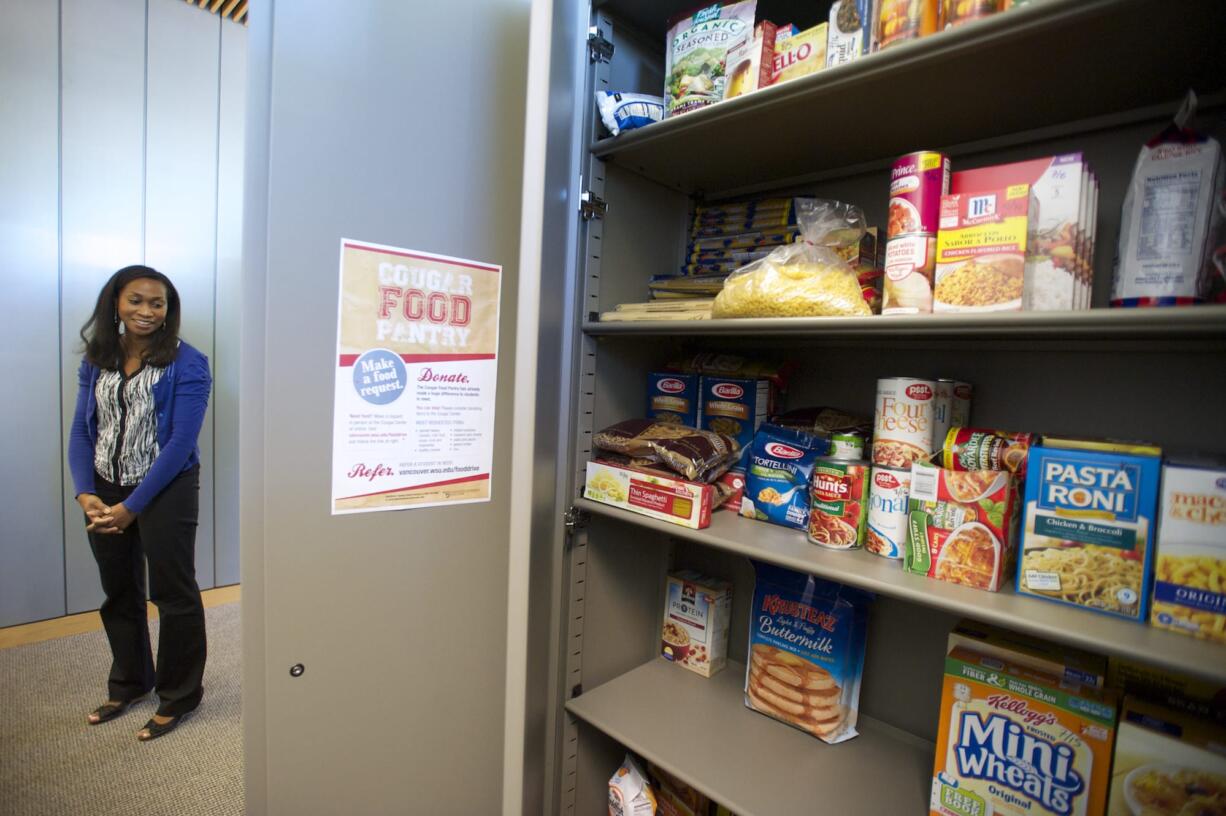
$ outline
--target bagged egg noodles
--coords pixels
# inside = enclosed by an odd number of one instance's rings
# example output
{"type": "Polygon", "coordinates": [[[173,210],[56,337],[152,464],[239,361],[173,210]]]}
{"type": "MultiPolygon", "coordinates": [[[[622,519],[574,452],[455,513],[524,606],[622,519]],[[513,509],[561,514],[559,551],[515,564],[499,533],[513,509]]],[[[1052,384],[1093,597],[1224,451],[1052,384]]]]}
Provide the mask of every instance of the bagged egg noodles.
{"type": "Polygon", "coordinates": [[[735,3],[710,5],[673,18],[668,34],[665,73],[665,118],[700,109],[722,101],[726,83],[726,59],[729,50],[752,38],[756,9],[756,0],[745,0],[735,3]]]}
{"type": "Polygon", "coordinates": [[[714,303],[712,316],[716,318],[754,317],[871,316],[871,310],[864,297],[856,275],[850,265],[837,254],[835,248],[858,244],[867,231],[864,215],[859,207],[835,201],[799,197],[794,204],[801,235],[797,242],[778,247],[766,257],[753,262],[730,274],[714,303]]]}

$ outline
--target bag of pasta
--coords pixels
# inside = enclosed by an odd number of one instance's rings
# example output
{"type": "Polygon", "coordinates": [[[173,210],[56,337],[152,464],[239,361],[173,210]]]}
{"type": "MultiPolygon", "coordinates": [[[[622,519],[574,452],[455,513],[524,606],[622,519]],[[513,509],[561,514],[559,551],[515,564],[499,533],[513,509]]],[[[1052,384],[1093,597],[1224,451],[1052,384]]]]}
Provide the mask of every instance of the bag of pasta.
{"type": "Polygon", "coordinates": [[[798,198],[795,203],[797,221],[801,228],[801,237],[794,243],[778,247],[766,257],[753,262],[730,274],[714,303],[712,317],[717,318],[762,317],[871,316],[871,311],[863,296],[856,274],[849,264],[837,254],[836,249],[859,243],[867,230],[863,212],[856,206],[829,200],[798,198]]]}

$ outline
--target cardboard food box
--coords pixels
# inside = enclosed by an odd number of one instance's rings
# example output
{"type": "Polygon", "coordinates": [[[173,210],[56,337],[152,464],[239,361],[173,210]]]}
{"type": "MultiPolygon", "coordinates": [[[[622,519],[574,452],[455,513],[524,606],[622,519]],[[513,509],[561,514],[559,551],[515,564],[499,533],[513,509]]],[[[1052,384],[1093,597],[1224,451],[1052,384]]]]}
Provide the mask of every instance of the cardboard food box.
{"type": "Polygon", "coordinates": [[[1070,153],[1025,161],[955,172],[951,175],[950,194],[964,194],[1003,189],[1018,184],[1030,184],[1034,202],[1034,236],[1027,251],[1032,263],[1032,275],[1023,307],[1028,310],[1063,310],[1089,308],[1088,297],[1083,297],[1092,273],[1090,236],[1094,210],[1089,168],[1081,153],[1070,153]]]}
{"type": "Polygon", "coordinates": [[[703,375],[700,379],[700,404],[699,429],[712,431],[733,437],[745,453],[741,461],[744,465],[755,433],[766,417],[773,412],[774,392],[769,380],[714,376],[703,375]]]}
{"type": "Polygon", "coordinates": [[[773,59],[775,51],[776,26],[768,21],[761,21],[755,28],[753,37],[729,50],[726,57],[727,83],[725,87],[725,100],[749,94],[770,84],[773,76],[773,59]]]}
{"type": "Polygon", "coordinates": [[[945,470],[923,462],[912,464],[907,539],[904,568],[909,572],[989,591],[998,591],[1005,582],[1015,549],[1019,497],[1011,474],[1003,471],[961,471],[945,470]]]}
{"type": "Polygon", "coordinates": [[[1098,440],[1065,439],[1047,436],[1043,445],[1031,449],[1025,492],[1025,517],[1017,583],[1018,592],[1144,622],[1149,609],[1161,450],[1150,445],[1098,440]]]}
{"type": "Polygon", "coordinates": [[[708,577],[694,571],[686,570],[669,575],[666,584],[664,615],[661,638],[661,656],[705,677],[714,675],[726,666],[732,599],[732,586],[729,582],[708,577]]]}
{"type": "Polygon", "coordinates": [[[698,376],[664,372],[648,374],[648,410],[646,416],[650,418],[679,424],[694,428],[698,427],[700,397],[698,376]]]}
{"type": "Polygon", "coordinates": [[[1106,686],[1108,664],[1105,657],[1064,645],[1057,644],[1002,628],[964,619],[949,634],[947,653],[959,647],[974,651],[982,655],[1015,662],[1030,670],[1054,676],[1066,684],[1076,684],[1100,689],[1106,686]]]}
{"type": "Polygon", "coordinates": [[[960,646],[947,654],[929,816],[1098,816],[1105,809],[1116,717],[1116,700],[1113,693],[1063,684],[1060,678],[1031,670],[1017,662],[984,655],[960,646]]]}
{"type": "Polygon", "coordinates": [[[1027,256],[1031,227],[1031,195],[1029,185],[1019,184],[1007,188],[967,194],[949,194],[941,197],[933,301],[935,312],[1021,311],[1027,304],[1026,291],[1035,274],[1027,256]]]}
{"type": "Polygon", "coordinates": [[[1226,460],[1180,460],[1167,461],[1163,469],[1161,514],[1158,536],[1151,624],[1157,628],[1168,629],[1226,645],[1226,460]]]}
{"type": "Polygon", "coordinates": [[[873,51],[877,0],[836,0],[831,6],[828,22],[828,33],[826,55],[826,67],[849,63],[869,54],[873,51]]]}
{"type": "Polygon", "coordinates": [[[772,65],[772,84],[778,84],[822,70],[826,66],[827,24],[822,23],[814,27],[786,38],[777,40],[772,65]]]}
{"type": "Polygon", "coordinates": [[[1136,816],[1140,814],[1220,814],[1226,807],[1226,728],[1131,696],[1124,699],[1115,746],[1108,812],[1109,816],[1136,816]]]}
{"type": "Polygon", "coordinates": [[[587,464],[584,497],[657,519],[693,529],[704,529],[710,524],[714,493],[713,486],[639,471],[595,460],[587,464]]]}
{"type": "Polygon", "coordinates": [[[1164,668],[1160,669],[1136,660],[1112,656],[1109,660],[1108,686],[1128,695],[1144,699],[1189,714],[1198,719],[1213,721],[1222,727],[1226,727],[1226,684],[1178,673],[1164,668]]]}

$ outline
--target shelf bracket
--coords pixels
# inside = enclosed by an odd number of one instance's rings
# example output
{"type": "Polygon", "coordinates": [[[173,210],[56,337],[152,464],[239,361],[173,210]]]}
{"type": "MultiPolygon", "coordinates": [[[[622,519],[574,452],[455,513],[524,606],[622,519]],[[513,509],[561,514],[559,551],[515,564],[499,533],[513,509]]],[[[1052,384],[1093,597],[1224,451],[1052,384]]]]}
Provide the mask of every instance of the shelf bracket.
{"type": "Polygon", "coordinates": [[[566,530],[568,534],[572,534],[577,530],[585,528],[590,520],[590,516],[586,511],[572,506],[565,511],[563,518],[566,530]]]}
{"type": "Polygon", "coordinates": [[[608,211],[608,204],[601,198],[590,191],[585,191],[581,194],[580,203],[580,210],[581,216],[584,221],[590,221],[594,219],[603,219],[608,211]]]}
{"type": "Polygon", "coordinates": [[[592,26],[588,28],[587,40],[589,55],[589,61],[593,63],[606,63],[610,62],[615,50],[614,44],[604,37],[597,26],[592,26]]]}

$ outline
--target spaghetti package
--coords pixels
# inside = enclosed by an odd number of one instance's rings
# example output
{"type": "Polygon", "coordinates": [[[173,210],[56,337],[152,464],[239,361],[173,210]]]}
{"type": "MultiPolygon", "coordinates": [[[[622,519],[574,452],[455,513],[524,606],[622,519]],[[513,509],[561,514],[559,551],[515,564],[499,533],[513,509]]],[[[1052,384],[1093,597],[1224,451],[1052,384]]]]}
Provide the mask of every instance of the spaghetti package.
{"type": "Polygon", "coordinates": [[[903,567],[910,572],[990,591],[997,591],[1003,586],[1015,550],[1018,510],[1018,495],[1012,475],[1008,472],[987,470],[971,471],[944,470],[923,462],[916,462],[912,465],[907,545],[903,567]]]}
{"type": "Polygon", "coordinates": [[[730,274],[714,303],[712,313],[715,318],[827,316],[871,316],[872,312],[864,297],[855,272],[839,253],[840,248],[858,244],[868,231],[862,211],[856,206],[834,201],[800,198],[795,205],[802,240],[775,248],[767,257],[753,262],[730,274]]]}
{"type": "Polygon", "coordinates": [[[627,465],[634,467],[648,467],[662,465],[691,481],[708,482],[715,480],[735,462],[740,452],[740,447],[734,439],[722,434],[699,430],[675,423],[644,419],[634,419],[617,423],[593,435],[592,444],[599,449],[628,457],[627,465]]]}

